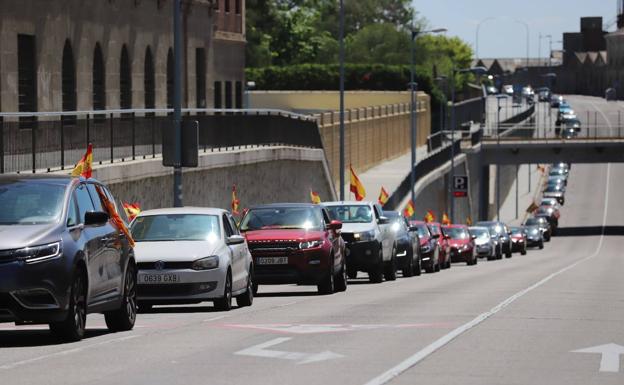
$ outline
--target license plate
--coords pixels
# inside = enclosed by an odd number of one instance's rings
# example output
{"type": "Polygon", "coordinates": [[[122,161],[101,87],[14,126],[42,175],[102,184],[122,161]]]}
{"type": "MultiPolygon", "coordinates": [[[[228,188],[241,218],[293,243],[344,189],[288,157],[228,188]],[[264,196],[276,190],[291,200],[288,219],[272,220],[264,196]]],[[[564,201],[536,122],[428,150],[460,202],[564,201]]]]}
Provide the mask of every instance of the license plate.
{"type": "Polygon", "coordinates": [[[179,274],[173,274],[166,273],[162,274],[140,274],[138,277],[138,284],[175,284],[180,283],[181,280],[179,274]]]}
{"type": "Polygon", "coordinates": [[[288,264],[288,257],[258,257],[256,260],[256,264],[261,265],[279,265],[288,264]]]}

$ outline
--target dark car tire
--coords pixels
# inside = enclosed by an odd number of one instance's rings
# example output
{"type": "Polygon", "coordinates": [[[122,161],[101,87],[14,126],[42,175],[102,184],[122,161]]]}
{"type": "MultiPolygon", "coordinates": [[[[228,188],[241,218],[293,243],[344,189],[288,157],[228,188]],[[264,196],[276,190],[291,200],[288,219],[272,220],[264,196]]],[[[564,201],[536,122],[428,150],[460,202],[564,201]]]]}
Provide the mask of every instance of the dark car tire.
{"type": "Polygon", "coordinates": [[[434,263],[431,259],[428,264],[425,267],[425,272],[429,274],[436,272],[434,263]]]}
{"type": "Polygon", "coordinates": [[[254,298],[254,290],[253,275],[253,271],[251,268],[248,277],[247,288],[245,292],[241,294],[236,297],[236,302],[239,307],[243,307],[252,306],[254,298]]]}
{"type": "Polygon", "coordinates": [[[230,270],[227,271],[225,285],[224,289],[224,293],[222,297],[214,300],[214,306],[216,310],[221,311],[227,311],[231,310],[232,306],[232,275],[230,270]]]}
{"type": "Polygon", "coordinates": [[[506,259],[507,258],[512,258],[513,254],[511,250],[511,247],[505,254],[506,259]]]}
{"type": "Polygon", "coordinates": [[[544,242],[542,241],[540,241],[539,245],[539,249],[543,249],[544,247],[544,242]]]}
{"type": "Polygon", "coordinates": [[[341,269],[335,280],[335,291],[338,292],[344,292],[347,290],[348,284],[348,280],[346,264],[343,262],[341,269]]]}
{"type": "Polygon", "coordinates": [[[385,263],[384,270],[384,277],[386,281],[395,281],[397,277],[396,272],[397,274],[396,252],[396,247],[393,247],[390,261],[385,263]]]}
{"type": "Polygon", "coordinates": [[[127,269],[124,281],[122,304],[120,308],[114,311],[105,313],[105,321],[107,326],[110,331],[115,332],[132,330],[136,321],[137,307],[137,285],[136,281],[137,277],[136,273],[136,269],[134,265],[130,264],[127,269]]]}
{"type": "Polygon", "coordinates": [[[526,245],[522,248],[521,253],[521,255],[526,255],[527,253],[527,249],[526,245]]]}
{"type": "Polygon", "coordinates": [[[137,312],[140,313],[148,313],[152,311],[153,309],[153,304],[141,302],[138,302],[138,307],[137,312]]]}
{"type": "Polygon", "coordinates": [[[258,292],[259,288],[259,287],[258,283],[254,282],[253,283],[253,287],[252,285],[253,291],[254,296],[256,296],[258,292]]]}
{"type": "Polygon", "coordinates": [[[406,254],[406,261],[407,261],[405,265],[402,269],[402,273],[403,277],[412,277],[414,274],[414,267],[413,252],[408,251],[406,254]]]}
{"type": "Polygon", "coordinates": [[[550,242],[551,238],[551,237],[550,233],[546,233],[544,236],[544,241],[549,242],[550,242]]]}
{"type": "Polygon", "coordinates": [[[52,323],[49,325],[51,333],[65,342],[75,342],[84,338],[87,312],[86,297],[87,290],[85,277],[82,271],[77,271],[76,275],[72,283],[70,295],[70,300],[68,312],[66,319],[60,322],[52,323]]]}
{"type": "Polygon", "coordinates": [[[332,270],[325,278],[323,278],[322,282],[317,285],[317,289],[319,294],[322,295],[329,295],[334,293],[335,291],[335,285],[333,269],[332,270]]]}
{"type": "Polygon", "coordinates": [[[355,268],[353,268],[347,267],[347,277],[350,279],[356,279],[358,275],[358,270],[355,268]]]}
{"type": "Polygon", "coordinates": [[[420,256],[417,258],[417,262],[415,266],[414,267],[414,275],[416,276],[420,276],[422,273],[422,262],[420,256]]]}
{"type": "Polygon", "coordinates": [[[381,244],[379,247],[377,265],[373,266],[369,271],[368,273],[370,282],[373,283],[379,283],[383,282],[383,269],[384,271],[383,253],[381,249],[381,244]]]}

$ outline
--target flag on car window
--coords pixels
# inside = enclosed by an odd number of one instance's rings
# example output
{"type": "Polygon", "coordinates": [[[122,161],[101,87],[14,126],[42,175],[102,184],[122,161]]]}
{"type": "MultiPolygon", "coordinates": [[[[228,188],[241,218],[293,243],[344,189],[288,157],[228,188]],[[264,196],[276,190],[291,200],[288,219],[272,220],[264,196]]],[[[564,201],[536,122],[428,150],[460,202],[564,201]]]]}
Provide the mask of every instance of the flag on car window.
{"type": "Polygon", "coordinates": [[[430,223],[435,221],[435,216],[431,210],[428,210],[424,218],[425,222],[430,223]]]}
{"type": "Polygon", "coordinates": [[[527,209],[526,212],[528,213],[532,213],[536,211],[539,208],[533,201],[527,209]]]}
{"type": "Polygon", "coordinates": [[[92,165],[93,159],[92,148],[92,144],[89,142],[86,152],[80,160],[75,166],[71,174],[72,177],[83,177],[87,179],[92,178],[92,165]]]}
{"type": "Polygon", "coordinates": [[[312,190],[310,190],[310,196],[311,202],[315,204],[319,204],[321,203],[321,199],[319,194],[316,192],[312,190]]]}
{"type": "Polygon", "coordinates": [[[124,202],[123,205],[124,210],[129,221],[132,221],[141,211],[140,205],[136,202],[131,204],[131,203],[124,202]]]}
{"type": "Polygon", "coordinates": [[[237,194],[236,185],[233,185],[232,188],[231,205],[232,213],[236,215],[240,214],[239,213],[240,200],[237,198],[237,194]]]}
{"type": "Polygon", "coordinates": [[[361,201],[365,198],[366,194],[365,188],[355,173],[352,166],[350,164],[350,190],[355,196],[356,201],[361,201]]]}
{"type": "Polygon", "coordinates": [[[379,204],[383,205],[382,206],[386,204],[389,198],[389,194],[385,189],[382,185],[378,200],[379,204]]]}
{"type": "Polygon", "coordinates": [[[129,230],[124,222],[121,218],[116,209],[112,201],[111,201],[103,190],[101,186],[96,185],[96,190],[105,209],[113,223],[119,232],[123,233],[128,241],[130,246],[132,247],[136,246],[134,240],[129,230]]]}
{"type": "Polygon", "coordinates": [[[473,224],[473,222],[470,216],[469,215],[466,219],[466,225],[468,226],[472,226],[473,224]]]}
{"type": "Polygon", "coordinates": [[[415,213],[415,206],[413,201],[411,199],[407,204],[403,212],[404,216],[407,218],[412,218],[415,213]]]}
{"type": "Polygon", "coordinates": [[[443,213],[442,220],[442,224],[445,225],[451,225],[451,221],[449,217],[446,213],[443,213]]]}

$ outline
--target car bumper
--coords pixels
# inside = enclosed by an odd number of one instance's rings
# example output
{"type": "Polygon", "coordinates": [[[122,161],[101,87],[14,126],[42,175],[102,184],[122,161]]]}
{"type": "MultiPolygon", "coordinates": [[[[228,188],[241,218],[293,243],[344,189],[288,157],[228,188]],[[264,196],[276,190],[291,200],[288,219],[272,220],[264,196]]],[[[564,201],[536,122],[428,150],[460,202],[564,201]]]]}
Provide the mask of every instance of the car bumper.
{"type": "Polygon", "coordinates": [[[453,248],[450,252],[451,261],[454,262],[467,262],[473,259],[473,249],[462,250],[458,250],[453,248]]]}
{"type": "Polygon", "coordinates": [[[544,241],[540,239],[534,239],[528,238],[527,241],[527,247],[531,247],[538,246],[544,241]]]}
{"type": "Polygon", "coordinates": [[[494,254],[493,251],[493,247],[489,245],[484,245],[486,246],[477,246],[476,249],[476,255],[480,257],[490,256],[494,254]]]}
{"type": "Polygon", "coordinates": [[[66,318],[70,294],[70,289],[73,272],[73,261],[68,258],[62,257],[34,264],[29,264],[19,261],[0,263],[0,322],[23,322],[44,323],[60,321],[66,318]]]}
{"type": "Polygon", "coordinates": [[[266,264],[258,263],[258,258],[269,257],[274,255],[252,255],[254,260],[254,279],[257,284],[286,284],[317,285],[330,274],[331,268],[329,250],[321,249],[295,253],[287,256],[288,260],[288,264],[266,264]]]}
{"type": "Polygon", "coordinates": [[[526,246],[525,247],[525,242],[512,242],[512,252],[520,252],[524,250],[526,246]]]}
{"type": "Polygon", "coordinates": [[[224,295],[225,279],[227,271],[220,268],[217,269],[198,271],[187,269],[139,270],[138,274],[137,299],[143,302],[147,302],[155,304],[178,303],[186,301],[191,302],[200,302],[204,300],[211,300],[220,298],[224,295]],[[162,277],[159,281],[155,277],[162,277]],[[173,281],[171,277],[176,277],[173,281]]]}
{"type": "Polygon", "coordinates": [[[363,242],[351,242],[346,244],[346,256],[347,266],[351,269],[356,269],[362,271],[367,271],[379,265],[379,244],[375,241],[365,241],[363,242]]]}

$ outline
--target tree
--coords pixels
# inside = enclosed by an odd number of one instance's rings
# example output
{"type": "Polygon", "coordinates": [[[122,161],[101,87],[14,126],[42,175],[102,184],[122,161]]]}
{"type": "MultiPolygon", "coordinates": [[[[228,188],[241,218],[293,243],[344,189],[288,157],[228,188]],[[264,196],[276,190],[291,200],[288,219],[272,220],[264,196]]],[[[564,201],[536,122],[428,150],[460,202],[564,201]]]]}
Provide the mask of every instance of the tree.
{"type": "Polygon", "coordinates": [[[404,30],[397,30],[395,25],[388,23],[382,23],[378,24],[371,24],[348,36],[346,43],[346,60],[351,63],[390,64],[405,64],[409,63],[410,41],[410,37],[408,32],[404,30]]]}

